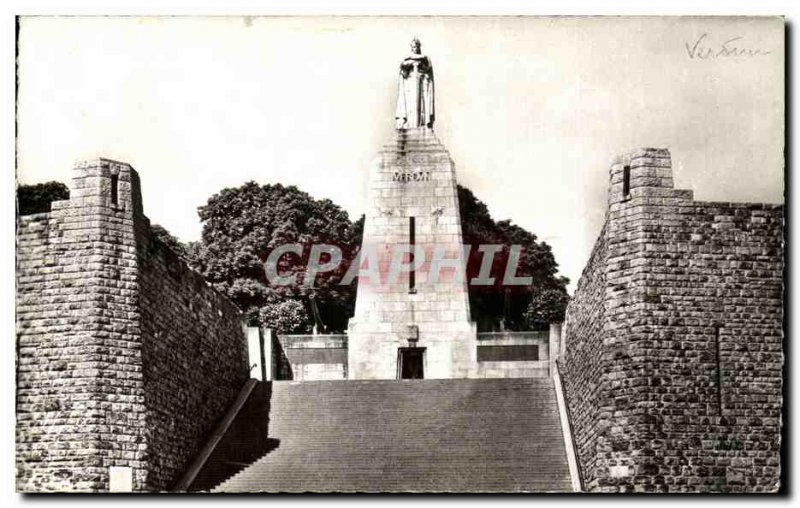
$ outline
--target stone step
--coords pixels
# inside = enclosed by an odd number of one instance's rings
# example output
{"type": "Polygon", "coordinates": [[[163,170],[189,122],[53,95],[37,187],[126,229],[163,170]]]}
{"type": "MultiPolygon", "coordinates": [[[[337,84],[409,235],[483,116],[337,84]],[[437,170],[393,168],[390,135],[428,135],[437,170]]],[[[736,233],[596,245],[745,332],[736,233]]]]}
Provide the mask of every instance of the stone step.
{"type": "Polygon", "coordinates": [[[531,492],[570,491],[570,480],[552,380],[548,379],[452,379],[403,381],[389,380],[282,382],[261,383],[233,425],[235,440],[226,435],[191,489],[227,492],[531,492]],[[251,440],[246,439],[246,432],[255,433],[251,440]]]}

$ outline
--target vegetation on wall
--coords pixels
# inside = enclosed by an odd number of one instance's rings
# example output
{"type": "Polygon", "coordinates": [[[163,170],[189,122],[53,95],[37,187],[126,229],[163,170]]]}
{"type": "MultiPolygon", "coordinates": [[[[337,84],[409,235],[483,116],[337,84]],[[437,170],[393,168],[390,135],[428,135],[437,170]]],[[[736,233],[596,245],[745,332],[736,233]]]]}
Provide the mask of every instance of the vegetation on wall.
{"type": "Polygon", "coordinates": [[[65,200],[69,199],[70,193],[68,188],[65,184],[55,181],[29,185],[19,185],[17,188],[17,207],[18,215],[26,215],[51,211],[51,201],[65,200]]]}

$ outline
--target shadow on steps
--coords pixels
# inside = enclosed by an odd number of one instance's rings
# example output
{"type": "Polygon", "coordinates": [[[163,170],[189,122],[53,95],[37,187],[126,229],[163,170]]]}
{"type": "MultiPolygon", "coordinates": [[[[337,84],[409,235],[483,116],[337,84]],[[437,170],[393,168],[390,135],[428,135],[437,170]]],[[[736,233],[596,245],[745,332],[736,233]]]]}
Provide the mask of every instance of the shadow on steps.
{"type": "Polygon", "coordinates": [[[524,492],[571,492],[570,475],[553,382],[550,378],[515,379],[372,380],[273,382],[270,402],[269,435],[280,440],[281,447],[213,487],[214,492],[242,493],[367,492],[488,492],[501,493],[524,492]]]}
{"type": "Polygon", "coordinates": [[[228,431],[212,453],[188,490],[194,492],[210,490],[260,458],[268,454],[279,447],[281,441],[269,437],[269,416],[272,394],[272,382],[259,382],[255,387],[228,431]]]}

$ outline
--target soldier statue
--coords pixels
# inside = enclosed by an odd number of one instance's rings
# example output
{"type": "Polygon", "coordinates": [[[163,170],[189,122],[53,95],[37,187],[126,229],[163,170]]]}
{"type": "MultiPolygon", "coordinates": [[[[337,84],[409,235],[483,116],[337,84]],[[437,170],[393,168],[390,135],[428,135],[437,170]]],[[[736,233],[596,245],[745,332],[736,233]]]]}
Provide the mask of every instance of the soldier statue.
{"type": "Polygon", "coordinates": [[[421,42],[415,37],[411,42],[411,54],[402,61],[400,65],[398,94],[396,112],[396,129],[403,129],[423,127],[433,128],[434,120],[434,82],[432,65],[428,57],[421,54],[421,42]]]}

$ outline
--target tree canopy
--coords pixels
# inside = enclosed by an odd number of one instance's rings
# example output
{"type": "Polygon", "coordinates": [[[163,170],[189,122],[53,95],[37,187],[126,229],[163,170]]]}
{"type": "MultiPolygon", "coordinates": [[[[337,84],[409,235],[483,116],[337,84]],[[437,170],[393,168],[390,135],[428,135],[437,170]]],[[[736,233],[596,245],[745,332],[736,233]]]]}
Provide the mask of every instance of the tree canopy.
{"type": "MultiPolygon", "coordinates": [[[[211,197],[198,211],[203,225],[202,240],[175,250],[216,287],[230,297],[246,314],[251,323],[259,323],[285,333],[306,333],[314,323],[314,309],[328,331],[344,331],[354,310],[357,282],[346,287],[338,284],[360,248],[364,217],[352,223],[346,211],[327,199],[318,200],[295,187],[276,184],[264,185],[248,182],[238,188],[227,188],[211,197]],[[311,245],[324,243],[341,247],[344,260],[336,271],[319,274],[312,289],[301,284],[311,245]],[[280,274],[297,276],[297,283],[285,286],[275,286],[265,277],[264,262],[272,250],[282,245],[295,243],[303,246],[302,256],[288,254],[281,257],[280,274]]],[[[558,267],[549,244],[538,241],[536,235],[507,220],[495,221],[484,204],[469,189],[459,186],[458,191],[464,243],[473,246],[467,268],[468,281],[479,274],[482,256],[477,247],[484,244],[500,245],[502,250],[495,255],[491,273],[496,282],[489,286],[469,285],[469,297],[472,316],[482,330],[547,328],[548,322],[562,320],[568,297],[566,291],[567,278],[557,276],[558,267]],[[511,245],[522,246],[516,277],[532,277],[532,284],[524,286],[505,286],[503,280],[511,245]]],[[[159,229],[158,233],[167,245],[172,245],[175,239],[159,229]]]]}
{"type": "Polygon", "coordinates": [[[478,275],[483,255],[477,250],[480,245],[503,245],[502,250],[495,255],[491,273],[495,280],[495,284],[488,286],[469,285],[469,295],[472,318],[477,322],[480,330],[497,330],[501,323],[508,329],[545,329],[551,321],[562,321],[568,298],[566,290],[567,278],[558,276],[558,265],[548,243],[538,241],[537,236],[508,220],[496,221],[492,218],[486,205],[475,197],[469,189],[459,185],[458,192],[463,241],[472,247],[467,266],[468,281],[478,275]],[[516,277],[532,277],[532,284],[523,286],[509,286],[502,283],[512,245],[520,245],[521,249],[516,277]]]}
{"type": "Polygon", "coordinates": [[[29,185],[19,185],[16,192],[17,196],[18,212],[19,215],[26,215],[51,211],[51,201],[64,200],[69,199],[70,194],[69,189],[65,184],[55,181],[29,185]]]}
{"type": "Polygon", "coordinates": [[[191,244],[185,244],[183,243],[162,226],[158,224],[151,224],[151,232],[153,236],[163,244],[169,248],[179,257],[191,265],[194,260],[191,248],[191,244]]]}
{"type": "MultiPolygon", "coordinates": [[[[296,187],[277,184],[261,185],[251,181],[239,187],[222,189],[197,210],[203,225],[201,241],[184,244],[159,225],[152,225],[154,235],[198,271],[213,285],[232,299],[246,314],[251,324],[260,323],[285,333],[309,332],[317,315],[328,331],[344,331],[355,309],[356,284],[338,285],[360,247],[365,217],[352,222],[346,211],[328,199],[316,199],[296,187]],[[343,261],[335,271],[319,274],[312,289],[300,284],[313,244],[334,244],[342,249],[343,261]],[[295,275],[298,283],[275,287],[265,278],[264,263],[272,249],[292,242],[303,246],[302,256],[283,255],[279,269],[282,275],[295,275]]],[[[483,254],[477,250],[480,245],[501,245],[501,249],[494,257],[491,273],[496,283],[488,286],[469,285],[469,298],[472,316],[481,330],[512,329],[545,329],[551,321],[561,321],[569,298],[566,291],[567,279],[558,275],[558,266],[549,244],[537,240],[537,236],[508,220],[495,221],[484,204],[468,188],[457,186],[464,243],[472,246],[467,266],[467,281],[479,275],[483,254]],[[532,284],[524,286],[507,286],[502,283],[512,244],[522,246],[516,277],[532,277],[532,284]]],[[[20,215],[50,211],[50,202],[69,198],[69,189],[62,183],[54,181],[40,184],[18,186],[17,195],[20,215]]]]}
{"type": "Polygon", "coordinates": [[[237,188],[227,188],[211,197],[198,211],[203,226],[202,241],[188,246],[192,263],[207,280],[237,303],[252,322],[291,323],[290,330],[283,329],[278,331],[306,331],[311,325],[311,295],[317,304],[321,320],[329,331],[344,330],[354,307],[355,287],[337,285],[361,241],[361,221],[351,222],[346,211],[327,199],[318,200],[294,186],[272,185],[259,185],[251,181],[237,188]],[[310,253],[310,247],[315,244],[329,244],[339,246],[344,254],[344,261],[337,270],[320,274],[312,289],[299,284],[310,253]],[[273,286],[266,278],[264,264],[270,252],[277,247],[295,243],[303,245],[303,254],[299,257],[291,254],[282,256],[279,270],[282,276],[293,274],[298,278],[298,283],[285,286],[273,286]],[[287,299],[303,302],[305,313],[297,306],[281,305],[283,310],[291,310],[293,318],[284,320],[266,319],[276,315],[275,308],[264,310],[266,306],[277,306],[287,299]]]}

